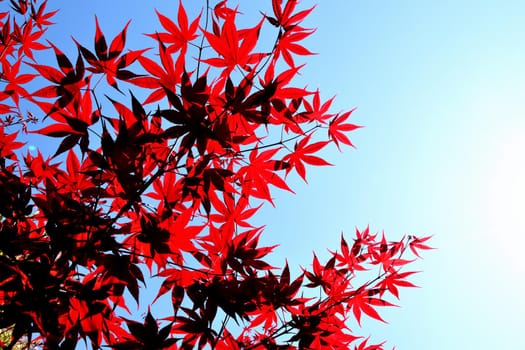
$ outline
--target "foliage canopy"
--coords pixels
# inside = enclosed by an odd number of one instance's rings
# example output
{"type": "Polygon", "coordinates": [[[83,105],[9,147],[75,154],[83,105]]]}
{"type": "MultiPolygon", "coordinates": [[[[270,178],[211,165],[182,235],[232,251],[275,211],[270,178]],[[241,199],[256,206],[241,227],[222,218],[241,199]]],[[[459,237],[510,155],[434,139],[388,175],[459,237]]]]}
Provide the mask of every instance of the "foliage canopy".
{"type": "Polygon", "coordinates": [[[402,270],[411,260],[402,257],[409,249],[417,259],[428,238],[405,237],[393,243],[367,229],[357,230],[352,243],[341,236],[340,245],[324,263],[314,254],[311,266],[294,279],[288,266],[274,267],[264,260],[275,246],[260,246],[261,227],[253,227],[251,219],[265,202],[274,205],[271,192],[276,189],[291,191],[286,177],[294,172],[306,181],[307,166],[330,165],[318,152],[332,144],[339,148],[353,145],[347,135],[359,126],[348,122],[353,110],[331,114],[331,99],[322,102],[320,92],[294,86],[294,79],[303,67],[296,59],[312,53],[300,43],[314,32],[300,25],[313,9],[300,9],[296,0],[272,0],[272,12],[262,14],[259,22],[250,27],[239,27],[240,12],[223,0],[211,6],[208,1],[198,17],[190,19],[181,1],[175,17],[157,12],[162,29],[148,35],[157,49],[126,49],[127,24],[116,37],[108,41],[99,22],[95,21],[94,46],[75,41],[79,55],[69,58],[56,43],[46,41],[46,32],[56,12],[48,10],[46,0],[10,0],[0,14],[0,112],[3,116],[0,132],[0,328],[8,329],[2,347],[12,349],[21,338],[41,340],[45,349],[74,349],[82,339],[93,348],[132,349],[349,349],[383,349],[383,344],[369,344],[348,327],[347,320],[353,318],[360,324],[363,315],[382,321],[377,308],[391,305],[386,296],[399,297],[398,287],[414,287],[407,279],[415,272],[402,270]],[[163,278],[154,302],[165,294],[171,297],[170,315],[157,320],[149,310],[142,322],[132,312],[149,280],[148,274],[163,278]],[[30,132],[58,141],[52,156],[36,152],[23,152],[19,134],[30,132]],[[57,65],[46,64],[36,58],[44,52],[53,52],[57,65]],[[354,286],[357,274],[373,271],[367,282],[354,286]],[[261,32],[275,40],[264,48],[261,32]]]}

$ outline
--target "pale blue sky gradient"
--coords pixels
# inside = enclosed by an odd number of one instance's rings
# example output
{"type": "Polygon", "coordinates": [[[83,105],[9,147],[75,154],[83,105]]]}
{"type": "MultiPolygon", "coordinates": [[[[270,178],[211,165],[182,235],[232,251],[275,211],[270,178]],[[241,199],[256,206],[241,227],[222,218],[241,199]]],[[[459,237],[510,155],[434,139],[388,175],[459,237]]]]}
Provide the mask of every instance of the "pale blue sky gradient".
{"type": "MultiPolygon", "coordinates": [[[[366,322],[360,332],[377,341],[387,340],[399,350],[488,349],[524,349],[525,295],[523,250],[525,246],[525,167],[524,162],[525,140],[525,3],[521,1],[472,1],[468,0],[428,1],[333,0],[320,2],[305,25],[319,28],[307,42],[308,47],[319,54],[302,60],[307,63],[298,84],[320,89],[325,99],[337,94],[333,107],[334,112],[358,106],[352,121],[367,127],[354,132],[352,139],[358,149],[328,150],[323,155],[336,166],[308,170],[308,186],[291,177],[297,195],[276,192],[277,208],[264,207],[256,221],[267,226],[264,243],[282,243],[273,259],[281,265],[286,257],[292,266],[309,265],[313,249],[320,253],[337,248],[342,230],[350,240],[355,226],[384,232],[392,239],[408,234],[434,236],[432,244],[439,249],[424,254],[425,259],[414,267],[425,272],[412,279],[423,288],[402,291],[399,307],[382,313],[390,325],[366,322]]],[[[94,1],[50,2],[50,6],[61,6],[64,10],[56,17],[58,24],[48,32],[64,50],[74,50],[70,35],[92,48],[94,29],[93,13],[97,13],[103,30],[111,39],[131,17],[128,48],[136,49],[145,45],[138,34],[159,29],[153,7],[174,18],[177,1],[94,1]]],[[[268,7],[269,1],[241,1],[241,8],[247,15],[251,12],[245,5],[268,7]]],[[[303,1],[301,5],[306,9],[315,2],[303,1]]],[[[194,1],[196,13],[201,7],[201,1],[194,1]]]]}

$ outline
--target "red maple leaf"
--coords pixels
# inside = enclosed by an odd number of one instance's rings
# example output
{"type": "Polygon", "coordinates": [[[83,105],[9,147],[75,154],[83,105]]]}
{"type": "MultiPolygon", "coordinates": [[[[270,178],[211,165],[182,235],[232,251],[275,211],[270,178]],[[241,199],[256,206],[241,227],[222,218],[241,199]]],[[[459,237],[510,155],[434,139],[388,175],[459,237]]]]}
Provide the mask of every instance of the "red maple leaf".
{"type": "Polygon", "coordinates": [[[234,15],[226,18],[226,19],[219,33],[203,32],[206,38],[211,46],[221,57],[203,59],[202,61],[214,67],[224,68],[223,76],[227,75],[237,67],[239,67],[245,70],[250,70],[249,65],[257,65],[265,55],[251,52],[255,48],[261,27],[263,22],[261,21],[254,27],[240,31],[236,27],[234,15]]]}
{"type": "Polygon", "coordinates": [[[49,47],[43,44],[38,41],[46,31],[42,29],[33,31],[34,25],[33,20],[28,20],[25,24],[21,29],[15,22],[13,36],[20,45],[18,52],[20,58],[22,53],[28,57],[33,61],[35,61],[33,54],[34,50],[43,50],[49,47]]]}
{"type": "Polygon", "coordinates": [[[420,238],[414,236],[410,236],[409,239],[410,239],[409,246],[410,249],[417,257],[422,258],[419,254],[418,250],[428,250],[435,249],[423,243],[429,240],[432,236],[428,236],[420,238]]]}
{"type": "Polygon", "coordinates": [[[17,156],[14,152],[14,150],[21,148],[25,143],[20,142],[16,141],[17,135],[19,133],[14,133],[10,134],[5,132],[3,123],[0,123],[0,159],[5,158],[13,160],[17,160],[17,156]]]}
{"type": "MultiPolygon", "coordinates": [[[[52,67],[46,65],[27,63],[34,68],[46,79],[57,85],[46,86],[33,93],[33,96],[48,98],[58,98],[52,108],[46,111],[47,115],[51,114],[65,107],[71,102],[80,100],[81,91],[88,84],[89,78],[84,78],[85,68],[81,57],[79,53],[75,67],[64,53],[51,43],[50,44],[54,51],[60,70],[60,71],[52,67]]],[[[41,107],[47,108],[44,104],[41,107]]]]}
{"type": "Polygon", "coordinates": [[[304,181],[307,182],[306,177],[306,171],[305,164],[320,166],[332,165],[322,158],[312,155],[319,151],[327,145],[328,141],[321,141],[309,144],[311,138],[313,134],[311,133],[295,144],[294,151],[285,156],[282,160],[290,164],[290,168],[287,169],[287,174],[294,168],[304,181]]]}
{"type": "Polygon", "coordinates": [[[177,24],[167,17],[156,10],[159,21],[167,32],[158,32],[151,34],[145,34],[167,45],[167,52],[170,54],[181,50],[181,55],[185,55],[189,43],[198,37],[196,33],[198,28],[201,15],[197,16],[190,25],[188,19],[184,6],[180,0],[177,15],[177,24]]]}
{"type": "Polygon", "coordinates": [[[269,186],[270,184],[276,187],[293,192],[286,183],[276,172],[284,169],[288,169],[289,165],[286,161],[279,161],[272,158],[280,149],[274,149],[266,150],[260,153],[257,147],[250,152],[249,159],[249,164],[240,168],[237,175],[240,178],[244,185],[242,194],[246,196],[252,196],[266,200],[273,204],[273,201],[270,193],[269,186]]]}
{"type": "Polygon", "coordinates": [[[378,287],[382,288],[380,295],[381,295],[386,291],[388,291],[398,299],[399,299],[399,292],[398,287],[417,287],[416,285],[406,280],[406,278],[418,272],[404,272],[400,273],[394,272],[387,275],[383,280],[378,283],[378,287]]]}
{"type": "Polygon", "coordinates": [[[313,11],[314,7],[294,13],[294,11],[299,1],[286,1],[283,9],[283,0],[272,0],[272,7],[275,17],[275,18],[266,16],[270,23],[276,26],[281,26],[285,30],[289,30],[294,28],[300,23],[313,11]]]}
{"type": "Polygon", "coordinates": [[[3,93],[11,97],[17,107],[19,107],[20,102],[20,98],[32,101],[32,97],[26,90],[22,85],[29,83],[38,75],[34,74],[19,74],[21,64],[21,60],[17,60],[14,64],[11,64],[6,60],[2,62],[2,68],[3,70],[0,74],[1,78],[7,82],[7,84],[4,88],[3,93]]]}
{"type": "Polygon", "coordinates": [[[338,115],[333,119],[329,122],[328,134],[331,140],[335,143],[340,151],[340,143],[342,143],[354,147],[354,146],[346,134],[351,131],[360,128],[360,126],[353,124],[348,123],[344,123],[350,116],[355,109],[355,108],[351,110],[342,114],[338,115]]]}
{"type": "Polygon", "coordinates": [[[151,76],[136,77],[129,81],[133,84],[150,89],[156,89],[145,99],[144,104],[155,102],[160,100],[166,96],[166,89],[170,90],[174,90],[177,84],[181,82],[183,73],[185,75],[184,60],[184,56],[180,55],[175,64],[172,57],[167,50],[163,43],[159,40],[159,54],[161,61],[162,67],[152,60],[143,56],[139,56],[138,60],[143,67],[151,76]]]}
{"type": "Polygon", "coordinates": [[[47,2],[43,2],[38,8],[36,11],[33,3],[31,3],[31,17],[34,22],[37,26],[38,28],[42,29],[53,24],[55,24],[49,20],[59,11],[57,10],[50,11],[45,13],[46,9],[47,2]]]}
{"type": "Polygon", "coordinates": [[[308,30],[304,29],[299,31],[294,29],[293,31],[287,31],[280,37],[275,48],[276,52],[275,59],[276,61],[281,55],[286,63],[291,67],[295,67],[295,63],[292,54],[301,55],[312,55],[314,54],[303,46],[298,44],[306,38],[314,33],[314,30],[308,30]]]}
{"type": "Polygon", "coordinates": [[[390,303],[385,300],[379,298],[371,297],[369,291],[362,289],[356,293],[349,299],[348,304],[352,311],[359,325],[361,325],[361,317],[362,313],[363,313],[372,318],[382,322],[387,323],[386,321],[382,319],[378,312],[375,309],[375,307],[380,306],[395,306],[394,304],[390,303]]]}
{"type": "Polygon", "coordinates": [[[129,80],[138,76],[134,73],[125,69],[139,58],[147,49],[132,51],[120,56],[124,48],[126,39],[126,31],[131,21],[127,22],[123,30],[112,40],[111,44],[108,49],[105,37],[99,26],[98,20],[95,16],[96,29],[95,40],[95,55],[86,48],[75,41],[83,56],[90,65],[87,69],[95,74],[102,73],[106,75],[107,83],[119,91],[116,79],[123,80],[129,80]]]}

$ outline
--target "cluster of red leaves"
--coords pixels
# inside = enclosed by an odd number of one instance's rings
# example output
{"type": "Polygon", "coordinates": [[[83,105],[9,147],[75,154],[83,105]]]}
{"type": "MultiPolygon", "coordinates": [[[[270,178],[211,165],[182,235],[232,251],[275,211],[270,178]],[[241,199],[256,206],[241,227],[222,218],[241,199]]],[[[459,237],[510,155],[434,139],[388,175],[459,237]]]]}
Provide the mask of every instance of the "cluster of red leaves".
{"type": "Polygon", "coordinates": [[[314,31],[299,26],[312,9],[297,11],[295,0],[272,0],[272,10],[253,27],[238,28],[238,11],[223,0],[210,9],[211,29],[199,27],[201,15],[190,22],[181,1],[175,23],[169,16],[157,13],[163,30],[147,35],[157,43],[158,56],[145,49],[125,50],[128,25],[108,44],[97,19],[93,50],[75,41],[79,54],[72,60],[54,44],[42,42],[55,11],[47,11],[45,0],[9,0],[10,9],[0,13],[0,111],[3,115],[0,133],[0,328],[12,327],[12,343],[0,345],[9,349],[21,336],[39,336],[47,349],[74,349],[81,338],[96,348],[103,346],[115,349],[186,349],[191,348],[242,349],[383,349],[382,344],[369,345],[348,328],[346,320],[364,315],[382,321],[376,308],[391,305],[385,298],[389,294],[398,297],[398,288],[414,286],[406,280],[413,272],[400,271],[409,261],[401,257],[408,247],[418,257],[428,238],[409,237],[390,243],[366,230],[359,232],[350,246],[342,236],[340,248],[322,265],[315,255],[311,266],[293,280],[287,265],[281,269],[270,266],[264,259],[275,248],[259,246],[262,228],[252,226],[250,220],[264,202],[273,204],[271,188],[290,190],[285,177],[293,171],[306,181],[306,165],[329,165],[317,152],[330,144],[352,146],[347,134],[358,127],[348,122],[351,111],[329,115],[331,100],[321,102],[320,93],[291,85],[300,68],[294,59],[311,53],[299,43],[314,31]],[[172,313],[159,322],[149,311],[143,323],[125,317],[131,297],[138,302],[147,272],[163,279],[157,297],[171,295],[172,313]],[[59,140],[54,156],[46,158],[40,153],[21,156],[17,133],[6,130],[35,119],[23,109],[30,105],[45,123],[35,132],[59,140]],[[106,104],[100,104],[101,84],[91,88],[94,77],[107,82],[106,89],[118,91],[123,84],[148,96],[142,102],[132,94],[124,102],[108,97],[106,104]],[[379,274],[358,287],[352,285],[357,273],[378,266],[379,274]],[[55,55],[58,67],[35,62],[37,49],[55,55]],[[275,42],[262,52],[259,43],[261,31],[275,32],[275,42]],[[144,108],[153,101],[160,104],[149,114],[144,108]],[[307,289],[318,290],[317,297],[303,297],[307,289]],[[28,92],[28,83],[40,84],[39,90],[28,92]],[[199,48],[196,62],[189,53],[192,47],[199,48]]]}

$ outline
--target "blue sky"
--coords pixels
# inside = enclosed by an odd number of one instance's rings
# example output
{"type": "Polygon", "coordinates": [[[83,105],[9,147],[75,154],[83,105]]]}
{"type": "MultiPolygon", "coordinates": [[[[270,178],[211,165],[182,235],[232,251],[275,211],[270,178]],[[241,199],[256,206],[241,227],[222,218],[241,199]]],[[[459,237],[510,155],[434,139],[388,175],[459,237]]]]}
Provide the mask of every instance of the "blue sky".
{"type": "MultiPolygon", "coordinates": [[[[310,264],[313,250],[321,252],[338,246],[341,230],[351,239],[355,226],[384,232],[392,240],[406,234],[435,235],[431,244],[439,249],[427,253],[415,268],[424,271],[413,280],[422,288],[402,291],[399,307],[382,313],[389,324],[365,323],[361,333],[404,349],[525,349],[525,338],[521,335],[525,312],[525,294],[523,250],[525,243],[525,157],[525,42],[525,4],[521,1],[500,0],[422,1],[333,0],[321,2],[305,24],[318,29],[306,45],[319,54],[305,58],[307,65],[298,84],[320,89],[325,99],[337,94],[333,107],[334,112],[357,107],[352,121],[367,127],[354,132],[352,140],[358,149],[345,149],[342,155],[333,149],[323,154],[336,166],[308,170],[308,186],[293,179],[296,195],[276,192],[277,208],[265,207],[256,221],[267,226],[265,240],[267,244],[282,243],[273,259],[282,264],[285,258],[294,266],[310,264]]],[[[94,32],[94,12],[98,15],[103,30],[111,39],[129,19],[133,19],[129,32],[130,48],[139,48],[144,45],[139,34],[159,28],[153,10],[154,6],[165,14],[175,16],[176,1],[107,1],[94,0],[79,2],[50,2],[50,6],[63,6],[49,35],[66,51],[74,47],[70,35],[91,48],[94,32]]],[[[249,16],[249,9],[243,5],[268,7],[269,1],[241,2],[241,8],[249,16]]],[[[303,1],[300,6],[309,7],[315,2],[303,1]]]]}

